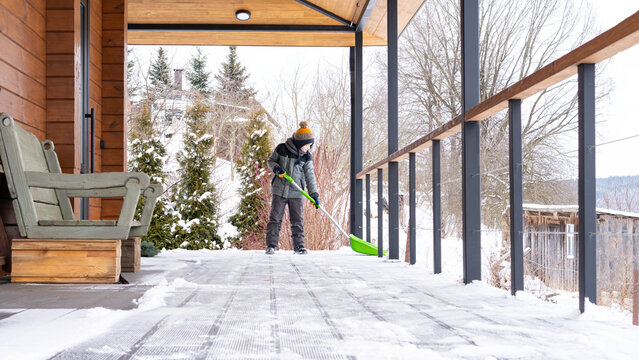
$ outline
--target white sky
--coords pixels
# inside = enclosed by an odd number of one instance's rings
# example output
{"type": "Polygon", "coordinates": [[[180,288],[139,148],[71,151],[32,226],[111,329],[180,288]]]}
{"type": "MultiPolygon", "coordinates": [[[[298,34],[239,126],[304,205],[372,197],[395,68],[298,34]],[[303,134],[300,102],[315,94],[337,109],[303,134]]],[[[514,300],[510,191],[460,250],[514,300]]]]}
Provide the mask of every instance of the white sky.
{"type": "MultiPolygon", "coordinates": [[[[606,122],[598,126],[598,144],[624,138],[635,135],[639,135],[639,114],[636,110],[639,88],[639,46],[635,46],[613,57],[604,72],[614,83],[614,89],[610,96],[609,105],[601,107],[601,118],[606,122]]],[[[601,178],[610,176],[629,175],[639,175],[639,162],[632,158],[637,155],[639,147],[639,137],[603,146],[597,148],[597,177],[601,178]]],[[[603,30],[608,29],[639,10],[639,0],[589,0],[596,15],[598,27],[603,30]]]]}
{"type": "MultiPolygon", "coordinates": [[[[271,47],[238,47],[239,58],[250,74],[249,81],[258,92],[258,96],[266,108],[271,110],[272,102],[279,88],[278,83],[283,79],[290,79],[298,68],[315,74],[317,67],[327,65],[348,67],[348,48],[293,48],[271,47]]],[[[601,115],[597,120],[605,122],[598,125],[598,144],[639,134],[639,115],[635,108],[639,89],[639,45],[613,57],[607,66],[604,75],[614,83],[614,88],[607,103],[600,106],[597,110],[601,115]]],[[[597,148],[597,178],[624,175],[639,175],[639,161],[629,161],[629,156],[638,152],[639,136],[630,139],[603,146],[597,148]]],[[[595,14],[599,32],[606,30],[639,10],[639,0],[586,0],[590,2],[595,14]]],[[[208,57],[209,68],[215,75],[228,53],[228,46],[203,48],[208,57]]],[[[170,47],[164,47],[174,56],[172,63],[174,67],[181,66],[185,67],[189,57],[195,50],[191,47],[170,47]]],[[[135,52],[142,62],[148,61],[148,53],[157,47],[143,46],[135,46],[135,52]]],[[[576,141],[570,142],[576,149],[576,141]]]]}

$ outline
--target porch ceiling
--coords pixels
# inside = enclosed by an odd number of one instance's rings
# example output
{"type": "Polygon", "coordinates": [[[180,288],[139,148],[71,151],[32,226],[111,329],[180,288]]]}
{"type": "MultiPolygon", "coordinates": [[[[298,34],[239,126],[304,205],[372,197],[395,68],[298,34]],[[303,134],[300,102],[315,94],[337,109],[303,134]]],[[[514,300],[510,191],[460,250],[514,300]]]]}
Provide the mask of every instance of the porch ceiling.
{"type": "MultiPolygon", "coordinates": [[[[360,20],[368,16],[363,32],[364,46],[386,45],[386,0],[313,0],[309,1],[285,0],[128,0],[127,13],[129,28],[127,36],[129,45],[217,45],[262,46],[320,46],[335,47],[354,46],[354,30],[360,20]],[[235,18],[236,10],[249,10],[252,17],[247,21],[240,21],[235,18]],[[311,7],[317,7],[333,14],[333,18],[311,7]],[[363,14],[365,7],[370,7],[367,12],[363,14]]],[[[398,30],[399,34],[405,28],[422,4],[424,0],[403,0],[398,3],[398,30]]]]}

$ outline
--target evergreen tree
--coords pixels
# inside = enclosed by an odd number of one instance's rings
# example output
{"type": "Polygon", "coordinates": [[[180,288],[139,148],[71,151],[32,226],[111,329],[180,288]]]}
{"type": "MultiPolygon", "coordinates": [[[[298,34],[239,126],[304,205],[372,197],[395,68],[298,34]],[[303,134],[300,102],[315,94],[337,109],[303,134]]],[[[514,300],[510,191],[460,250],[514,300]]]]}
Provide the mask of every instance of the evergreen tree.
{"type": "Polygon", "coordinates": [[[127,79],[128,93],[129,99],[134,98],[137,92],[140,88],[140,84],[138,76],[138,72],[136,71],[136,67],[137,63],[132,60],[132,55],[133,51],[130,47],[127,50],[127,79]]]}
{"type": "Polygon", "coordinates": [[[241,238],[237,245],[241,248],[246,248],[254,245],[263,246],[266,226],[268,219],[268,210],[269,196],[267,186],[270,172],[267,166],[267,161],[271,151],[270,134],[265,119],[266,113],[262,110],[252,114],[247,130],[239,159],[237,163],[241,184],[240,193],[241,199],[237,213],[231,217],[230,222],[237,228],[241,238]]]}
{"type": "Polygon", "coordinates": [[[196,55],[191,57],[189,61],[189,69],[187,70],[186,77],[192,89],[197,90],[204,94],[208,94],[210,91],[209,80],[210,82],[210,72],[206,72],[206,55],[204,55],[198,46],[196,55]]]}
{"type": "Polygon", "coordinates": [[[191,249],[221,249],[224,245],[217,232],[219,226],[218,219],[216,192],[214,185],[211,181],[211,176],[214,163],[213,150],[213,138],[209,133],[209,118],[210,107],[200,95],[187,110],[185,115],[186,123],[186,132],[184,136],[184,149],[176,156],[181,169],[179,188],[174,197],[177,212],[180,219],[174,229],[174,236],[182,248],[191,249]]]}
{"type": "MultiPolygon", "coordinates": [[[[167,154],[165,145],[161,142],[156,130],[153,125],[149,103],[149,99],[144,99],[131,117],[132,129],[130,133],[130,144],[129,171],[146,173],[151,179],[151,183],[158,184],[163,184],[166,178],[166,174],[163,169],[167,154]]],[[[172,249],[177,247],[171,236],[171,228],[176,219],[172,214],[172,210],[167,199],[161,196],[156,203],[148,233],[142,240],[151,242],[158,248],[172,249]]],[[[136,218],[140,218],[145,201],[141,197],[136,210],[136,218]]]]}
{"type": "Polygon", "coordinates": [[[222,67],[219,72],[215,77],[218,83],[217,92],[223,97],[244,101],[255,95],[255,91],[246,85],[246,80],[248,79],[249,75],[244,67],[240,64],[235,45],[228,48],[230,51],[226,62],[222,64],[222,67]]]}
{"type": "Polygon", "coordinates": [[[158,50],[157,55],[151,64],[149,71],[149,78],[151,82],[152,87],[158,90],[163,90],[167,88],[171,85],[170,73],[170,69],[166,53],[161,46],[158,50]]]}

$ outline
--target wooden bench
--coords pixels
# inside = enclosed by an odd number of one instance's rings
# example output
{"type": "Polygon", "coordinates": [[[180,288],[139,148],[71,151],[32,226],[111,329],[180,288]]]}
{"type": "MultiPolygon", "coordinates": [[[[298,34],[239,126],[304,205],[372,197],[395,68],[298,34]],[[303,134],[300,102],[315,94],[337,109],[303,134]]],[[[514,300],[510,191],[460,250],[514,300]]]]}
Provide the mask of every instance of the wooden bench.
{"type": "MultiPolygon", "coordinates": [[[[34,135],[21,128],[9,115],[2,113],[0,117],[0,158],[4,169],[8,190],[21,240],[12,240],[12,281],[29,281],[29,276],[33,281],[46,282],[57,282],[65,278],[58,273],[54,276],[48,276],[47,271],[52,269],[45,264],[52,261],[49,257],[51,247],[62,248],[69,247],[76,240],[80,249],[85,249],[92,243],[98,248],[103,249],[95,240],[111,240],[112,246],[118,247],[117,251],[98,250],[85,258],[95,262],[101,254],[119,263],[109,268],[119,276],[121,241],[133,237],[144,236],[148,230],[156,201],[162,190],[161,185],[150,185],[148,175],[141,173],[62,174],[53,142],[46,140],[40,143],[34,135]],[[75,220],[70,201],[71,197],[103,198],[108,197],[123,197],[123,203],[118,220],[75,220]],[[135,210],[141,195],[146,198],[140,222],[134,221],[135,210]],[[27,238],[30,250],[29,261],[18,255],[27,238]],[[35,261],[36,254],[40,254],[41,262],[35,261]],[[42,250],[35,250],[40,242],[42,250]]],[[[87,250],[53,250],[59,257],[59,263],[63,264],[66,257],[78,258],[77,254],[68,251],[91,251],[87,250]]],[[[104,279],[104,274],[92,274],[94,266],[86,265],[86,274],[80,278],[92,277],[104,279]]],[[[70,279],[78,279],[82,271],[76,266],[70,279]]]]}

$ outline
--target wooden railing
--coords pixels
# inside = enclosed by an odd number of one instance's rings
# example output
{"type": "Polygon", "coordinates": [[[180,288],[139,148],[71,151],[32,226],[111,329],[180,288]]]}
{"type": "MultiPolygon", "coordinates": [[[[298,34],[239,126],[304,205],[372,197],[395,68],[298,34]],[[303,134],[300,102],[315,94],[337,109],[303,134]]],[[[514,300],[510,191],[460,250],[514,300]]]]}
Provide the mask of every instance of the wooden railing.
{"type": "MultiPolygon", "coordinates": [[[[617,25],[544,67],[470,109],[465,115],[465,121],[481,121],[507,108],[509,99],[524,99],[533,95],[576,74],[578,65],[582,63],[597,63],[607,59],[622,51],[639,44],[639,11],[617,25]]],[[[460,115],[431,132],[385,158],[364,169],[356,175],[358,179],[364,178],[366,174],[372,174],[378,169],[387,167],[389,162],[396,162],[407,158],[410,153],[417,152],[431,146],[433,140],[441,140],[461,131],[462,116],[460,115]]]]}

